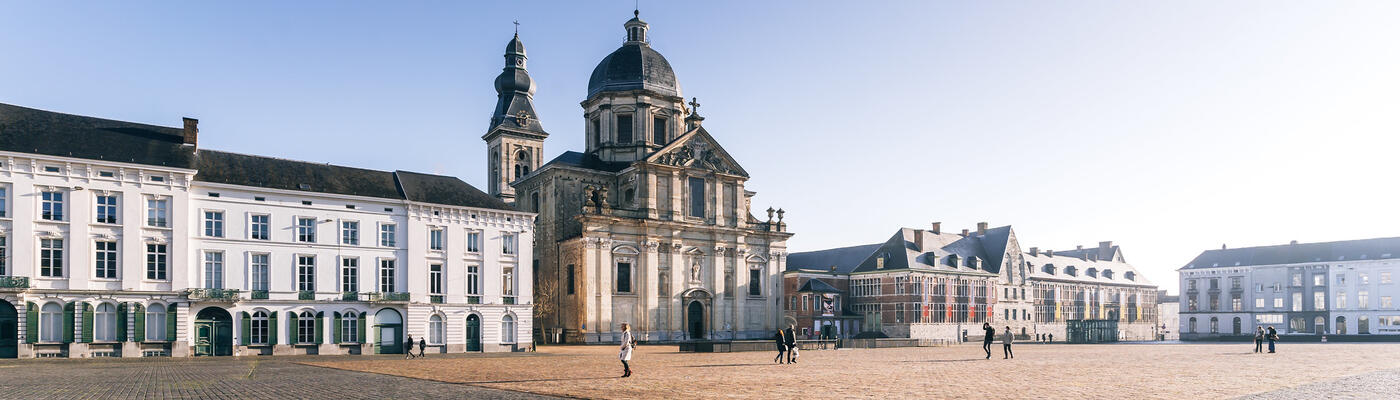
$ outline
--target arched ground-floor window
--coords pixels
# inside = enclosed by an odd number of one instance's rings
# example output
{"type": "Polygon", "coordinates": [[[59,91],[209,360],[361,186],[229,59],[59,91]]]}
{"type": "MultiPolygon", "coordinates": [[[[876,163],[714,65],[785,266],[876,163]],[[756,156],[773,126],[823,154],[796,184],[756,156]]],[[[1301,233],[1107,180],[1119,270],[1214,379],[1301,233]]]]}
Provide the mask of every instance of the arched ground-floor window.
{"type": "Polygon", "coordinates": [[[509,315],[505,315],[502,319],[501,324],[501,343],[506,344],[511,344],[516,342],[516,322],[513,316],[509,315]]]}

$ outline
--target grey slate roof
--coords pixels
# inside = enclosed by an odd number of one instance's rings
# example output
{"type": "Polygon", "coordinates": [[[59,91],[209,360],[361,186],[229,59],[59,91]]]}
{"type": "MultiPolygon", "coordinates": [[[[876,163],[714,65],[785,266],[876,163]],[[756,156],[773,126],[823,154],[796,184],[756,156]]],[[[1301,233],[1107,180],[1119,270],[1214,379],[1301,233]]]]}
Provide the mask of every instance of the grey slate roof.
{"type": "Polygon", "coordinates": [[[830,272],[832,266],[836,267],[836,273],[843,274],[848,274],[852,271],[866,258],[882,245],[878,243],[814,251],[790,253],[787,257],[786,271],[797,271],[801,270],[830,272]]]}
{"type": "Polygon", "coordinates": [[[610,162],[604,161],[594,155],[571,151],[566,151],[542,166],[539,170],[543,170],[550,165],[568,166],[600,171],[607,172],[617,172],[627,168],[632,163],[622,162],[610,162]]]}
{"type": "Polygon", "coordinates": [[[413,201],[446,205],[517,211],[508,205],[456,178],[403,171],[391,172],[202,149],[183,144],[183,129],[148,125],[46,111],[0,103],[0,150],[47,155],[194,169],[196,181],[316,193],[327,193],[413,201]]]}
{"type": "Polygon", "coordinates": [[[666,96],[681,97],[681,90],[673,70],[668,61],[659,53],[646,44],[640,43],[627,43],[601,60],[592,73],[588,85],[587,97],[592,98],[595,94],[606,91],[650,90],[666,96]]]}
{"type": "Polygon", "coordinates": [[[1391,259],[1400,258],[1400,237],[1391,237],[1329,242],[1290,244],[1281,245],[1209,250],[1203,252],[1181,269],[1192,269],[1233,266],[1271,265],[1316,262],[1345,261],[1372,259],[1391,259]]]}
{"type": "Polygon", "coordinates": [[[0,103],[0,150],[56,156],[181,168],[192,168],[194,147],[183,143],[182,129],[119,121],[60,113],[0,103]]]}
{"type": "Polygon", "coordinates": [[[1026,253],[1022,256],[1030,265],[1029,277],[1035,279],[1068,281],[1088,283],[1100,283],[1130,285],[1153,285],[1150,280],[1129,263],[1112,260],[1096,259],[1078,255],[1072,256],[1063,254],[1059,251],[1055,251],[1052,257],[1043,252],[1036,255],[1026,253]],[[1054,273],[1048,273],[1044,271],[1045,265],[1052,265],[1054,273]],[[1067,274],[1067,268],[1072,266],[1076,270],[1075,275],[1067,274]],[[1089,276],[1087,271],[1091,268],[1095,269],[1097,276],[1089,276]],[[1113,278],[1106,278],[1103,271],[1112,271],[1113,278]],[[1128,273],[1132,273],[1132,279],[1128,279],[1128,273]]]}
{"type": "Polygon", "coordinates": [[[835,293],[843,293],[842,291],[818,279],[808,279],[806,283],[797,292],[835,293]]]}

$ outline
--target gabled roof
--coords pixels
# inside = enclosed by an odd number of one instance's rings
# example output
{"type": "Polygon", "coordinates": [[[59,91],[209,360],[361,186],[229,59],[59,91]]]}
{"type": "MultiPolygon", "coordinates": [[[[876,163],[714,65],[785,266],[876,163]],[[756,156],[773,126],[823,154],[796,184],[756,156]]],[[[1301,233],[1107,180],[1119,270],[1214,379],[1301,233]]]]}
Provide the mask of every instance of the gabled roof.
{"type": "Polygon", "coordinates": [[[47,111],[0,103],[0,150],[95,160],[180,168],[192,168],[195,146],[183,144],[183,129],[119,121],[47,111]]]}
{"type": "Polygon", "coordinates": [[[806,292],[825,293],[843,293],[842,291],[818,279],[808,279],[804,285],[797,291],[800,293],[806,292]]]}
{"type": "Polygon", "coordinates": [[[1193,269],[1232,266],[1270,265],[1319,262],[1389,259],[1400,258],[1400,237],[1392,237],[1329,242],[1293,244],[1210,250],[1204,251],[1181,269],[1193,269]]]}
{"type": "Polygon", "coordinates": [[[750,177],[747,172],[702,126],[694,129],[678,137],[665,146],[648,156],[645,160],[650,163],[706,169],[729,174],[750,177]]]}
{"type": "MultiPolygon", "coordinates": [[[[985,261],[984,269],[993,273],[999,273],[1005,256],[1008,252],[1008,246],[1011,242],[1011,238],[1013,234],[1010,225],[986,229],[985,233],[975,235],[980,239],[986,257],[985,261]]],[[[1014,251],[1020,251],[1016,249],[1011,249],[1014,251]]]]}

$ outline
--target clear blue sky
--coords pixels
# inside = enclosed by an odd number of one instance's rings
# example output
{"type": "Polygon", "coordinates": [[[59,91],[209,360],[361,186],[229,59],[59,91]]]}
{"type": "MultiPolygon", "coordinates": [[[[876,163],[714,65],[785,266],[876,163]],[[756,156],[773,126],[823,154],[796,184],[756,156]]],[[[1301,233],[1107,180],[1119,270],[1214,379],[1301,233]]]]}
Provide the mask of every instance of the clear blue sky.
{"type": "MultiPolygon", "coordinates": [[[[983,221],[1014,225],[1025,247],[1065,249],[1112,239],[1123,245],[1127,259],[1174,293],[1177,268],[1208,248],[1400,235],[1394,160],[1400,133],[1400,2],[1301,1],[861,2],[657,2],[642,3],[642,17],[652,25],[651,40],[674,66],[686,96],[699,96],[707,126],[752,175],[756,211],[773,205],[787,210],[795,251],[884,241],[899,226],[924,227],[934,220],[955,231],[983,221]]],[[[201,119],[201,147],[345,165],[451,174],[479,186],[485,182],[483,134],[496,96],[491,84],[502,64],[502,52],[517,18],[539,89],[535,101],[550,137],[546,156],[583,148],[581,108],[587,77],[598,60],[620,45],[633,1],[501,2],[0,2],[0,102],[64,112],[175,126],[183,115],[201,119]]]]}

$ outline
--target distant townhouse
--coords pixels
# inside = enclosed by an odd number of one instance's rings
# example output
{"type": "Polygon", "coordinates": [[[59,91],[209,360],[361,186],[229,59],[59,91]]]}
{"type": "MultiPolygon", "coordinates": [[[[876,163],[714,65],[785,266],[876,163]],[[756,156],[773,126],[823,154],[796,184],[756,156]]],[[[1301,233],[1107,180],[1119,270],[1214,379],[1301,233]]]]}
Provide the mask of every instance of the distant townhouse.
{"type": "Polygon", "coordinates": [[[953,340],[981,336],[980,325],[987,321],[999,327],[1009,326],[1024,338],[1053,337],[1061,341],[1091,342],[1125,340],[1150,340],[1156,337],[1156,287],[1123,260],[1120,248],[1110,242],[1101,242],[1099,247],[1061,252],[1033,248],[1024,253],[1011,226],[991,228],[980,222],[977,229],[945,234],[937,222],[929,230],[903,228],[883,243],[789,254],[783,285],[790,291],[784,307],[789,323],[798,324],[806,332],[819,332],[826,337],[878,336],[953,340]],[[823,307],[826,298],[841,299],[830,312],[823,307]],[[822,305],[821,315],[812,315],[811,304],[822,305]]]}
{"type": "Polygon", "coordinates": [[[509,351],[527,348],[531,342],[531,273],[533,214],[519,211],[456,178],[403,171],[380,171],[199,149],[197,120],[186,119],[183,128],[163,127],[58,113],[0,104],[0,357],[122,357],[212,355],[397,353],[407,333],[427,340],[429,352],[509,351]]]}
{"type": "Polygon", "coordinates": [[[1179,270],[1181,293],[1181,334],[1183,339],[1207,339],[1232,335],[1249,335],[1258,327],[1273,327],[1281,333],[1351,335],[1400,334],[1400,311],[1393,302],[1399,292],[1392,276],[1400,267],[1400,238],[1378,238],[1345,241],[1264,246],[1205,251],[1179,270]]]}

